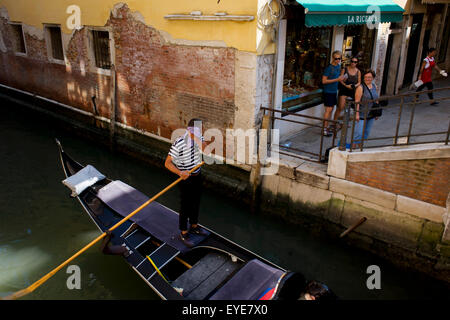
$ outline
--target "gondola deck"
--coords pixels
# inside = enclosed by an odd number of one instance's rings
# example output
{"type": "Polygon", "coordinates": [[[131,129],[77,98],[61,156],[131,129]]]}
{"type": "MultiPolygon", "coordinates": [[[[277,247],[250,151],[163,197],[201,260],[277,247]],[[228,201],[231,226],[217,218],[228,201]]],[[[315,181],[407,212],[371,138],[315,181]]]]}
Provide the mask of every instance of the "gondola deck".
{"type": "MultiPolygon", "coordinates": [[[[178,232],[176,220],[178,213],[154,201],[134,217],[133,221],[128,220],[112,232],[112,244],[125,244],[133,251],[125,260],[152,289],[163,299],[234,299],[229,294],[239,289],[239,282],[254,281],[249,292],[238,297],[256,299],[269,288],[279,288],[288,272],[280,267],[212,231],[202,226],[210,234],[205,238],[197,240],[197,244],[192,248],[187,248],[176,237],[178,232]],[[268,275],[261,280],[253,277],[252,273],[268,275]],[[248,268],[252,274],[246,273],[248,268]]],[[[103,233],[140,205],[148,198],[138,191],[122,182],[106,178],[83,191],[77,198],[90,217],[103,233]]],[[[57,140],[62,164],[66,178],[75,174],[84,167],[67,155],[57,140]]]]}

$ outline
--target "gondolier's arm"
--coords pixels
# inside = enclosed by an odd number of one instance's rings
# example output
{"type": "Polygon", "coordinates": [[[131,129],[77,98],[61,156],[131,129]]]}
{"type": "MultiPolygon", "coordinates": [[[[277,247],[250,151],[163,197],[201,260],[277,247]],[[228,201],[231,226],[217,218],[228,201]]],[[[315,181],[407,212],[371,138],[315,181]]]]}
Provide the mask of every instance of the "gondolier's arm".
{"type": "Polygon", "coordinates": [[[179,176],[184,180],[185,180],[190,176],[189,171],[181,171],[174,165],[172,161],[172,157],[169,155],[168,155],[165,162],[165,167],[168,169],[172,172],[179,176]]]}

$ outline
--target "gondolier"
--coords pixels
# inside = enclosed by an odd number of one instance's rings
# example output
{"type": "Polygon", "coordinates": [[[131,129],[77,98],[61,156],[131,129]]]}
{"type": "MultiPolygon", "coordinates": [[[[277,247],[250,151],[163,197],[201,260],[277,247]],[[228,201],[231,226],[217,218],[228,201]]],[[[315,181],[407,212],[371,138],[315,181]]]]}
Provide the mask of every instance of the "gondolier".
{"type": "Polygon", "coordinates": [[[166,168],[178,175],[183,179],[179,184],[181,196],[181,205],[179,219],[180,239],[187,247],[193,247],[194,245],[190,238],[190,234],[206,235],[207,233],[198,226],[198,222],[199,208],[202,191],[202,183],[201,168],[199,168],[189,175],[189,171],[202,162],[201,152],[206,146],[202,134],[202,121],[199,119],[190,119],[187,129],[184,135],[179,137],[173,144],[166,159],[165,164],[166,168]],[[188,219],[190,224],[190,229],[188,229],[188,219]]]}
{"type": "MultiPolygon", "coordinates": [[[[84,166],[73,159],[65,151],[57,140],[64,173],[66,178],[63,182],[72,191],[86,212],[102,233],[109,234],[112,230],[111,236],[118,246],[125,242],[125,249],[129,249],[129,255],[123,255],[125,260],[146,284],[164,300],[266,300],[270,299],[295,300],[300,296],[305,287],[305,279],[302,274],[286,270],[233,242],[211,230],[207,236],[192,235],[192,239],[195,243],[201,237],[202,250],[193,250],[173,236],[178,232],[179,215],[174,211],[155,201],[158,196],[150,198],[135,188],[119,180],[112,180],[102,174],[91,165],[84,166]],[[130,212],[138,213],[127,220],[122,220],[130,216],[130,212]],[[135,209],[146,202],[148,205],[139,209],[135,209]],[[121,221],[113,226],[114,221],[121,221]]],[[[56,272],[102,238],[99,236],[58,267],[30,286],[7,297],[14,300],[31,292],[46,281],[56,272]]],[[[160,196],[174,185],[172,184],[159,193],[160,196]]]]}

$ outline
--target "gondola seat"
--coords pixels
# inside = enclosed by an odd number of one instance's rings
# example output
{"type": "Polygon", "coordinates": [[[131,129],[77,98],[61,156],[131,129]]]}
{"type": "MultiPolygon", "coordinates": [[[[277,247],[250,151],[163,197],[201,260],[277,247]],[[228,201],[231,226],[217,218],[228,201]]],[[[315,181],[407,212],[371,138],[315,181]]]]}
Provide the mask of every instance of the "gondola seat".
{"type": "Polygon", "coordinates": [[[280,270],[272,267],[258,260],[255,259],[250,261],[243,267],[226,283],[212,296],[211,295],[210,300],[256,300],[262,296],[266,292],[268,288],[274,288],[277,284],[279,280],[284,273],[280,270]]]}

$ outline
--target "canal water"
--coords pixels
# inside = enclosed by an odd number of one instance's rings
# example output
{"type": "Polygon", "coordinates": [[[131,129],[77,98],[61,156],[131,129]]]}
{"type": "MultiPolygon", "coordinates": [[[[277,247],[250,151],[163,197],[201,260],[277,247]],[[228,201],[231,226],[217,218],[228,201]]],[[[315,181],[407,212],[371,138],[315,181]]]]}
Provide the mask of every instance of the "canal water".
{"type": "MultiPolygon", "coordinates": [[[[106,148],[56,128],[54,121],[40,114],[1,100],[0,133],[0,297],[29,285],[65,260],[100,233],[77,201],[69,196],[70,192],[61,182],[64,178],[54,138],[59,138],[66,151],[82,164],[91,164],[110,178],[124,181],[151,197],[173,181],[173,177],[165,171],[121,154],[113,154],[106,148]]],[[[305,227],[289,224],[267,216],[253,215],[247,207],[239,203],[206,190],[202,199],[200,213],[201,223],[279,265],[291,270],[302,271],[308,279],[316,279],[325,282],[343,299],[418,299],[449,298],[448,287],[442,283],[419,273],[402,271],[374,255],[313,234],[305,227]],[[366,285],[367,268],[372,265],[380,266],[381,273],[381,290],[369,290],[366,285]]],[[[120,257],[102,255],[97,244],[71,263],[81,267],[81,289],[68,290],[66,283],[68,278],[67,268],[63,269],[52,278],[24,299],[160,299],[120,257]]],[[[176,187],[158,201],[175,210],[179,209],[179,195],[176,187]]]]}

